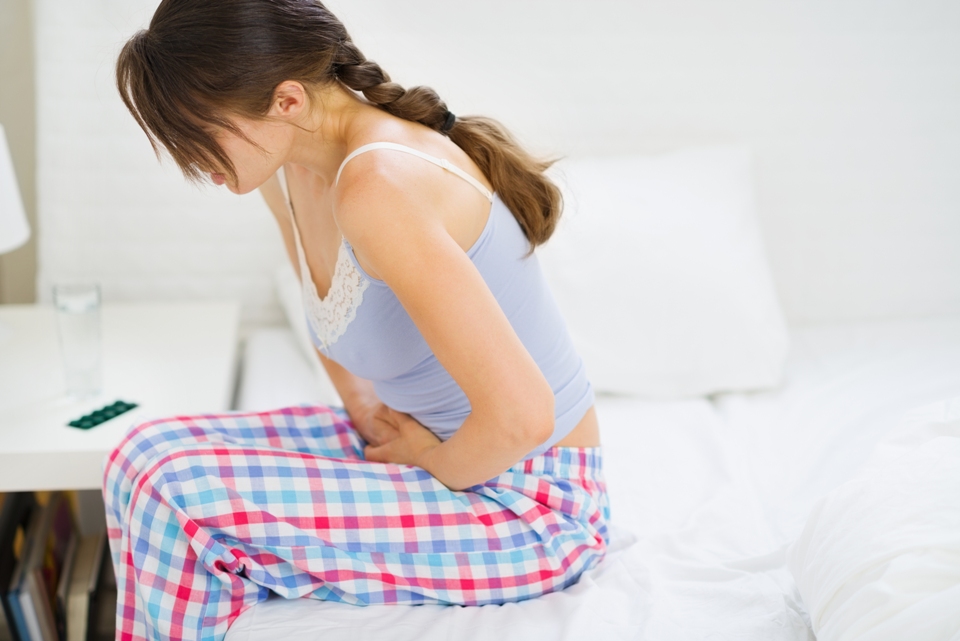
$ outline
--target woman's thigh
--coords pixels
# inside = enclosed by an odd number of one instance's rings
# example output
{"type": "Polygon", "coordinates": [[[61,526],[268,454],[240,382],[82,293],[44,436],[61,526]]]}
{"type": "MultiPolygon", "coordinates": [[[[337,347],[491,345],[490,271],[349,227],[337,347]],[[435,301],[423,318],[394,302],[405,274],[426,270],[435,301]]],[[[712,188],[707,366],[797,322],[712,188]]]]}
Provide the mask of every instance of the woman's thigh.
{"type": "Polygon", "coordinates": [[[466,491],[451,491],[421,468],[336,458],[227,443],[196,443],[171,449],[145,469],[132,488],[129,535],[134,539],[134,565],[141,566],[157,558],[170,558],[181,532],[163,527],[164,536],[156,536],[158,504],[168,507],[191,540],[191,547],[213,572],[218,560],[231,569],[242,565],[245,578],[289,598],[309,595],[361,604],[392,602],[490,603],[525,598],[564,586],[574,573],[605,547],[602,496],[577,482],[514,470],[466,491]]]}
{"type": "Polygon", "coordinates": [[[166,417],[143,422],[133,426],[107,458],[104,471],[104,495],[107,508],[119,519],[126,508],[133,481],[149,463],[172,448],[199,443],[227,443],[259,448],[311,454],[333,458],[362,459],[365,443],[353,428],[345,411],[340,408],[302,405],[261,412],[235,412],[166,417]]]}
{"type": "Polygon", "coordinates": [[[499,603],[524,599],[565,587],[602,558],[606,542],[606,502],[597,450],[556,448],[466,492],[453,492],[420,468],[362,461],[363,443],[342,412],[319,407],[294,407],[263,413],[176,417],[135,427],[108,459],[105,483],[111,546],[121,594],[118,625],[129,632],[173,625],[167,633],[189,637],[188,630],[227,625],[239,612],[273,592],[289,598],[304,596],[355,603],[499,603]]]}

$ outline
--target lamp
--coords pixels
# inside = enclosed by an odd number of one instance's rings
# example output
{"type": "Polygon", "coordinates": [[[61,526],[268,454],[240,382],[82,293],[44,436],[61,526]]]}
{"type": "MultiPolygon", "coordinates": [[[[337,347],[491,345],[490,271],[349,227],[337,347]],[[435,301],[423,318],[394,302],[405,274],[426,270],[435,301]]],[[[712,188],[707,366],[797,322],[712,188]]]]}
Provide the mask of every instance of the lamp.
{"type": "Polygon", "coordinates": [[[12,161],[3,126],[0,124],[0,254],[6,253],[23,245],[30,238],[30,230],[17,182],[12,161]]]}
{"type": "MultiPolygon", "coordinates": [[[[30,231],[14,170],[12,160],[3,127],[0,124],[0,255],[9,252],[23,245],[30,238],[30,231]]],[[[11,332],[0,323],[0,344],[10,337],[11,332]]]]}

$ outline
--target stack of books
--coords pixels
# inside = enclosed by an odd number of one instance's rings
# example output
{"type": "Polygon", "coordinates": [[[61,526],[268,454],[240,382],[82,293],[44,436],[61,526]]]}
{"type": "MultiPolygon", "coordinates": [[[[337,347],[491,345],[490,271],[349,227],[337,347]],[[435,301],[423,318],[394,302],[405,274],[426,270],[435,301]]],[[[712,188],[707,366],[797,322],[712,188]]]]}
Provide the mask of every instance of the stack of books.
{"type": "Polygon", "coordinates": [[[104,532],[81,537],[68,499],[63,492],[53,492],[42,504],[32,492],[5,494],[0,512],[0,600],[2,607],[0,618],[0,641],[98,641],[102,638],[112,638],[114,630],[104,630],[96,623],[104,617],[98,612],[115,608],[115,585],[104,532]]]}

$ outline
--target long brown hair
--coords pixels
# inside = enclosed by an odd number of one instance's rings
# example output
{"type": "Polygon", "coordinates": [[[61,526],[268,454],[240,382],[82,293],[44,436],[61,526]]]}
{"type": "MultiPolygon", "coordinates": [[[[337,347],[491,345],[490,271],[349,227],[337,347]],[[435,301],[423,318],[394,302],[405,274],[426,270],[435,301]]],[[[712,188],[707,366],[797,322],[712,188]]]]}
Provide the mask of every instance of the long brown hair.
{"type": "MultiPolygon", "coordinates": [[[[366,58],[351,39],[342,23],[318,0],[162,0],[147,29],[139,31],[124,45],[117,62],[117,84],[124,103],[148,136],[155,152],[166,149],[188,179],[200,180],[207,169],[218,168],[235,180],[235,168],[209,131],[211,125],[243,135],[228,119],[229,114],[261,119],[268,111],[278,84],[291,79],[313,87],[335,82],[362,94],[372,104],[393,115],[442,131],[449,110],[432,88],[419,86],[406,89],[393,81],[378,64],[366,58]]],[[[543,173],[554,161],[534,158],[495,120],[479,116],[458,117],[445,134],[475,162],[516,217],[532,247],[547,241],[555,228],[563,205],[559,190],[543,173]]]]}

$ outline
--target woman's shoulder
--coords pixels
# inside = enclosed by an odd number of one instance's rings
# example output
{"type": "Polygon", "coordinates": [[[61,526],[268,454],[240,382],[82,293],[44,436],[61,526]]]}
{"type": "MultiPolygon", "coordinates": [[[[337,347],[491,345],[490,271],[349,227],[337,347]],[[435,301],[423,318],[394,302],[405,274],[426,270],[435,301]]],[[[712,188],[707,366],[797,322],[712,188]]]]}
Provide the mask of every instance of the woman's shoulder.
{"type": "Polygon", "coordinates": [[[474,186],[418,154],[424,154],[438,161],[445,160],[472,177],[490,191],[493,187],[468,156],[450,140],[432,131],[412,133],[403,129],[385,129],[372,132],[352,142],[334,189],[334,215],[343,235],[353,244],[357,235],[382,232],[392,224],[429,225],[441,224],[463,246],[469,246],[486,221],[489,203],[474,186]],[[390,143],[379,148],[375,143],[390,143]]]}
{"type": "Polygon", "coordinates": [[[470,157],[449,138],[421,124],[399,119],[384,113],[382,117],[372,119],[351,138],[345,158],[346,162],[340,166],[337,193],[348,191],[351,187],[364,186],[366,182],[375,180],[400,185],[407,191],[424,191],[423,196],[432,196],[431,191],[442,192],[458,185],[445,181],[443,173],[436,165],[416,154],[422,154],[438,160],[445,160],[470,174],[492,190],[490,183],[470,157]],[[378,143],[389,143],[382,146],[378,143]]]}
{"type": "Polygon", "coordinates": [[[334,216],[344,235],[350,240],[355,227],[381,226],[389,219],[416,218],[429,215],[430,203],[435,200],[437,188],[421,167],[395,153],[387,153],[380,149],[371,149],[350,158],[342,165],[332,192],[334,216]]]}

